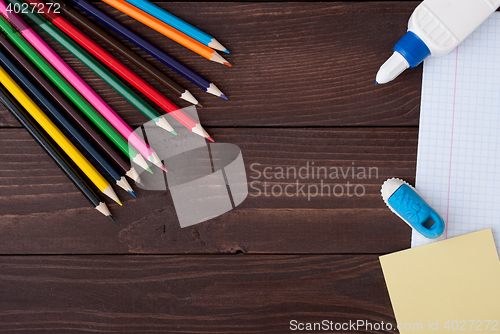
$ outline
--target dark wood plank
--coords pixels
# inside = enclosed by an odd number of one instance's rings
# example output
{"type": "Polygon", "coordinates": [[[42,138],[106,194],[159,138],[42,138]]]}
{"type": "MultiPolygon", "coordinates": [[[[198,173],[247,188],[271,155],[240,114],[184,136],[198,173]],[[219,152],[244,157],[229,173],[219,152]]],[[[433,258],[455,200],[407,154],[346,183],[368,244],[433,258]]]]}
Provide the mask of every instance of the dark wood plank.
{"type": "MultiPolygon", "coordinates": [[[[0,287],[2,294],[0,301],[0,332],[12,333],[156,333],[290,333],[290,320],[301,322],[321,322],[325,319],[337,323],[362,321],[396,325],[377,256],[242,256],[56,256],[0,257],[0,287]]],[[[374,333],[360,327],[355,333],[374,333]]],[[[376,333],[395,333],[396,331],[383,330],[376,333]]],[[[311,334],[326,331],[306,331],[311,334]]]]}
{"type": "MultiPolygon", "coordinates": [[[[394,43],[405,33],[407,21],[417,2],[395,2],[325,3],[161,3],[160,5],[189,22],[213,35],[232,51],[226,58],[235,65],[231,68],[208,61],[101,2],[96,5],[214,82],[230,99],[225,101],[205,93],[163,65],[140,52],[166,73],[170,75],[196,95],[205,107],[200,116],[204,126],[333,126],[356,125],[385,126],[418,125],[421,79],[421,67],[404,73],[393,83],[378,86],[374,84],[376,71],[390,54],[394,43]]],[[[141,114],[74,58],[57,46],[57,52],[128,122],[134,126],[146,121],[145,117],[141,114]]],[[[0,107],[0,126],[17,126],[15,119],[0,107]]],[[[165,89],[153,84],[168,96],[173,97],[165,89]]],[[[182,108],[187,105],[173,98],[182,108]]],[[[57,45],[46,37],[51,46],[57,45]]]]}
{"type": "Polygon", "coordinates": [[[397,176],[414,183],[417,137],[417,128],[295,129],[250,129],[210,128],[216,142],[235,144],[241,148],[249,182],[254,182],[247,199],[235,209],[209,221],[185,229],[180,228],[170,193],[166,191],[149,191],[137,189],[137,200],[120,190],[116,190],[125,205],[121,208],[107,201],[117,222],[113,223],[90,207],[84,198],[23,129],[3,129],[0,133],[0,230],[3,240],[0,244],[0,253],[8,254],[137,253],[163,254],[248,252],[254,253],[385,253],[407,248],[410,244],[410,229],[385,207],[380,195],[380,186],[386,178],[397,176]],[[285,179],[276,174],[278,167],[295,167],[297,171],[313,164],[320,167],[333,168],[376,168],[378,175],[373,172],[371,178],[360,179],[349,174],[346,178],[339,173],[339,179],[326,178],[323,173],[320,179],[303,179],[290,173],[285,179]],[[338,197],[328,193],[308,198],[302,192],[293,191],[291,197],[281,194],[264,193],[264,182],[283,189],[288,185],[320,186],[322,182],[332,188],[337,185],[345,189],[344,195],[338,197]],[[364,196],[347,196],[347,182],[365,189],[364,196]]]}

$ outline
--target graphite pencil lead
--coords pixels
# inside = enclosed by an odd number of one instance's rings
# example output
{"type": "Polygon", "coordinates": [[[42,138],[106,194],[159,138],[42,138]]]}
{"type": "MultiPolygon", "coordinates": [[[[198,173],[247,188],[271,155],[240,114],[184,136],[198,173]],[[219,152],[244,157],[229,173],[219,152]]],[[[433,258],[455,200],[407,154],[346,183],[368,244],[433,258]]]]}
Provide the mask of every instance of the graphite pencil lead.
{"type": "Polygon", "coordinates": [[[110,218],[113,222],[116,222],[114,218],[110,215],[106,217],[110,218]]]}

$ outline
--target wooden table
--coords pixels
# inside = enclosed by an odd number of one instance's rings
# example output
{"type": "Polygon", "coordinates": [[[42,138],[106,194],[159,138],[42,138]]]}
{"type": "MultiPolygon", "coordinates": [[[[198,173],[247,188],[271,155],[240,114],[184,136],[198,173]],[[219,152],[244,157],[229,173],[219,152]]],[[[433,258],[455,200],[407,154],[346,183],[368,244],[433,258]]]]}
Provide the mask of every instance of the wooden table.
{"type": "MultiPolygon", "coordinates": [[[[361,320],[396,324],[378,259],[379,255],[410,248],[410,229],[384,206],[379,189],[385,178],[399,176],[414,184],[422,67],[404,73],[391,84],[375,85],[375,74],[401,36],[416,2],[274,3],[162,3],[166,9],[215,36],[232,51],[226,58],[234,65],[230,68],[208,61],[103,4],[95,4],[210,79],[230,98],[228,102],[205,93],[143,52],[138,52],[189,89],[205,107],[198,110],[203,125],[217,142],[235,144],[241,148],[249,182],[256,181],[247,199],[233,211],[192,227],[180,228],[170,193],[137,189],[137,200],[117,190],[125,205],[121,208],[107,201],[117,223],[112,223],[89,206],[87,201],[2,105],[0,117],[0,333],[289,333],[291,320],[304,323],[327,320],[337,323],[361,320]],[[321,179],[279,178],[277,167],[303,167],[312,165],[329,168],[373,168],[372,178],[346,177],[321,179]],[[258,194],[266,180],[271,186],[304,185],[358,185],[358,195],[319,195],[314,197],[258,194]]],[[[147,120],[78,61],[40,33],[131,126],[138,126],[147,120]]],[[[180,105],[187,106],[154,82],[148,81],[180,105]]],[[[361,328],[358,333],[371,332],[361,328]]]]}

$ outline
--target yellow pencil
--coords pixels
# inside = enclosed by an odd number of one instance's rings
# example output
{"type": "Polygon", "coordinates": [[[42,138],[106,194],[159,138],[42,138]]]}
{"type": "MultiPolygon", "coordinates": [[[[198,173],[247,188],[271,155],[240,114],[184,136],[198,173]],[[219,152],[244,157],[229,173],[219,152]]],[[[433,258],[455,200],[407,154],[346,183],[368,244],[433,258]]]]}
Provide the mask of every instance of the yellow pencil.
{"type": "Polygon", "coordinates": [[[111,186],[107,181],[91,164],[71,142],[56,126],[42,111],[8,74],[1,66],[0,68],[0,81],[5,87],[14,97],[30,114],[35,120],[47,133],[64,151],[77,165],[85,174],[97,187],[100,191],[115,201],[120,205],[122,204],[115,193],[111,186]]]}

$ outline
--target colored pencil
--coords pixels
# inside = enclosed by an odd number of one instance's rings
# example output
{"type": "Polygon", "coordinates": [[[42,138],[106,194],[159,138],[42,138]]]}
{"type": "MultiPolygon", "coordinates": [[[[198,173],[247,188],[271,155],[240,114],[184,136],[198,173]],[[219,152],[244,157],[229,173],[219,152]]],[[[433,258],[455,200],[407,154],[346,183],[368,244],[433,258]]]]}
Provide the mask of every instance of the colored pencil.
{"type": "Polygon", "coordinates": [[[142,168],[151,172],[146,162],[140,154],[132,147],[126,141],[97,111],[94,107],[87,102],[52,66],[17,32],[13,29],[3,16],[0,15],[0,29],[9,39],[14,44],[72,101],[127,157],[132,161],[142,168]]]}
{"type": "Polygon", "coordinates": [[[151,28],[200,55],[207,59],[228,66],[232,66],[229,62],[219,55],[216,51],[168,25],[149,14],[130,4],[123,0],[102,0],[102,1],[151,28]]]}
{"type": "Polygon", "coordinates": [[[103,30],[79,13],[73,8],[58,0],[51,0],[52,3],[57,3],[61,5],[60,9],[65,16],[76,25],[82,27],[95,38],[99,40],[125,58],[166,88],[170,90],[180,98],[191,103],[201,107],[201,106],[195,97],[187,90],[174,81],[159,70],[154,67],[144,59],[103,30]]]}
{"type": "MultiPolygon", "coordinates": [[[[44,16],[48,17],[51,22],[78,43],[136,88],[148,97],[165,111],[169,113],[184,125],[194,132],[208,139],[213,141],[206,131],[200,126],[193,129],[191,124],[182,121],[190,117],[186,113],[137,75],[93,41],[77,29],[62,16],[49,10],[41,0],[27,0],[27,2],[44,12],[44,16]]],[[[76,45],[64,36],[64,46],[89,67],[99,69],[94,71],[109,84],[110,82],[111,73],[90,57],[75,49],[76,45]]],[[[118,81],[128,92],[125,96],[136,95],[130,89],[118,81]]],[[[145,107],[150,107],[144,101],[145,107]]],[[[59,35],[55,39],[59,41],[59,35]]]]}
{"type": "Polygon", "coordinates": [[[230,52],[213,37],[161,8],[146,0],[125,0],[130,4],[144,11],[185,34],[205,45],[211,48],[227,53],[230,52]]]}
{"type": "Polygon", "coordinates": [[[181,63],[171,57],[138,35],[95,7],[85,0],[67,0],[89,15],[93,17],[110,29],[114,31],[157,59],[164,64],[189,80],[208,93],[209,93],[227,100],[227,97],[212,83],[197,73],[193,71],[181,63]]]}
{"type": "Polygon", "coordinates": [[[111,186],[106,180],[91,164],[71,142],[40,109],[22,89],[17,84],[7,73],[4,69],[0,67],[0,81],[12,95],[30,114],[35,120],[47,133],[64,151],[96,186],[103,193],[121,205],[122,205],[111,186]]]}
{"type": "Polygon", "coordinates": [[[15,46],[0,32],[0,48],[13,59],[19,68],[22,68],[29,76],[32,82],[36,82],[39,87],[59,106],[74,123],[78,125],[85,134],[94,141],[94,142],[123,173],[135,181],[140,183],[140,179],[135,169],[130,164],[129,160],[125,160],[121,155],[117,153],[109,143],[101,137],[97,130],[89,124],[85,117],[80,114],[63,96],[35,67],[31,62],[27,60],[15,46]]]}
{"type": "Polygon", "coordinates": [[[64,155],[61,149],[57,146],[34,120],[30,117],[28,113],[6,89],[3,85],[0,85],[0,101],[16,118],[26,129],[35,140],[47,153],[82,193],[95,208],[104,215],[114,220],[105,203],[99,197],[81,173],[64,155]]]}
{"type": "Polygon", "coordinates": [[[0,64],[3,68],[20,86],[25,92],[29,94],[31,98],[41,106],[47,115],[52,118],[60,128],[72,137],[77,146],[88,154],[92,160],[96,162],[103,171],[120,187],[131,194],[135,197],[135,194],[125,178],[120,173],[115,166],[108,161],[94,146],[86,136],[72,123],[68,120],[64,114],[52,101],[48,99],[37,85],[31,81],[25,73],[15,65],[13,61],[0,49],[0,64]]]}
{"type": "MultiPolygon", "coordinates": [[[[80,77],[22,20],[18,15],[13,12],[8,13],[4,1],[0,0],[0,11],[4,17],[8,17],[10,22],[70,83],[100,112],[129,142],[133,146],[148,160],[160,168],[165,169],[161,161],[156,154],[143,139],[128,126],[105,101],[88,86],[84,80],[80,77]]],[[[37,14],[27,11],[25,14],[40,28],[51,35],[53,38],[55,28],[43,21],[37,14]]],[[[8,0],[12,5],[16,4],[22,7],[22,2],[15,0],[8,0]]]]}
{"type": "MultiPolygon", "coordinates": [[[[54,39],[77,58],[134,106],[158,126],[176,135],[174,130],[161,114],[160,114],[128,87],[119,80],[110,72],[68,37],[50,25],[48,20],[41,15],[32,13],[26,15],[33,21],[39,25],[43,21],[45,27],[49,27],[45,31],[54,39]]],[[[78,32],[74,27],[61,16],[51,11],[51,15],[46,13],[57,28],[63,30],[66,34],[70,34],[64,29],[70,29],[69,32],[78,32]]],[[[113,70],[123,76],[120,71],[127,71],[140,79],[138,86],[148,84],[122,64],[113,62],[114,58],[103,58],[104,60],[111,61],[111,65],[117,66],[113,70]]],[[[36,6],[39,11],[50,11],[42,1],[32,2],[25,1],[36,6]]],[[[101,47],[90,40],[92,47],[97,47],[104,51],[101,47]]],[[[130,75],[125,77],[128,79],[130,75]]]]}

